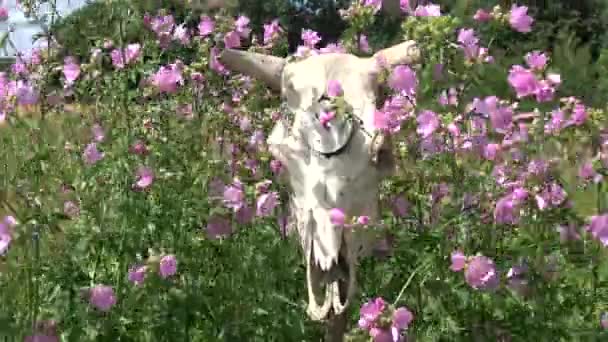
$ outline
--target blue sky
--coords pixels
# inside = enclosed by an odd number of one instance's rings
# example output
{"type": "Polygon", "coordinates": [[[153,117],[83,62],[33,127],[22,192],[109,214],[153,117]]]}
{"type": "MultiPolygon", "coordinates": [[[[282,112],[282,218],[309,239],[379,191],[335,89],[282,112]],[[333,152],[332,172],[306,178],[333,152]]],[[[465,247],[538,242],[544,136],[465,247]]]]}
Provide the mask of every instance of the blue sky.
{"type": "MultiPolygon", "coordinates": [[[[19,51],[26,51],[32,48],[32,36],[41,31],[41,29],[38,25],[34,25],[28,22],[21,11],[17,9],[16,0],[0,0],[0,4],[9,9],[9,17],[8,22],[0,23],[0,33],[5,33],[8,29],[9,25],[12,24],[15,26],[15,32],[10,34],[10,38],[19,51]]],[[[58,11],[62,16],[68,14],[74,10],[86,5],[87,1],[85,0],[57,0],[57,5],[58,11]]],[[[8,55],[10,56],[14,55],[15,51],[8,47],[8,55]]],[[[3,50],[0,48],[0,56],[5,55],[3,50]]]]}

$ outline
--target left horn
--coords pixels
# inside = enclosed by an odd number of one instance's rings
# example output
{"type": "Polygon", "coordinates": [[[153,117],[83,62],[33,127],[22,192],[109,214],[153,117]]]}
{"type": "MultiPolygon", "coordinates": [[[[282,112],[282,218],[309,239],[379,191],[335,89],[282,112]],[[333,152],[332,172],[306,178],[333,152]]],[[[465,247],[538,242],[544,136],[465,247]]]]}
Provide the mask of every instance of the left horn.
{"type": "Polygon", "coordinates": [[[231,49],[225,49],[219,58],[222,64],[226,65],[230,69],[236,72],[252,77],[261,81],[274,90],[280,91],[281,87],[281,77],[283,69],[285,65],[285,59],[279,57],[250,52],[231,49]]]}

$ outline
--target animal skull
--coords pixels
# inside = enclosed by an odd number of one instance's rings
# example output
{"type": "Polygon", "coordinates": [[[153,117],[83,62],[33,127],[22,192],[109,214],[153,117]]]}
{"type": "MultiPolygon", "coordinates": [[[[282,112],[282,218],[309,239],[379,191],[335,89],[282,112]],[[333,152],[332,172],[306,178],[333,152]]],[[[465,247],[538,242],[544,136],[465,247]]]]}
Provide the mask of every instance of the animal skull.
{"type": "Polygon", "coordinates": [[[228,49],[223,52],[220,61],[234,71],[259,79],[275,90],[280,91],[284,104],[293,115],[293,122],[278,121],[267,140],[271,154],[285,166],[285,176],[291,190],[290,204],[292,216],[290,224],[295,226],[306,260],[308,294],[309,298],[308,313],[312,320],[326,320],[332,310],[334,315],[340,315],[346,308],[355,291],[356,267],[359,257],[370,254],[374,241],[362,230],[345,228],[332,224],[329,213],[332,208],[342,208],[348,217],[367,215],[373,221],[378,219],[378,189],[381,179],[390,173],[394,167],[389,139],[374,128],[373,117],[376,110],[379,85],[377,79],[379,71],[377,61],[380,57],[387,66],[416,63],[421,55],[414,41],[408,41],[378,52],[371,58],[361,58],[347,53],[331,53],[311,56],[299,61],[288,63],[283,58],[228,49]],[[342,117],[333,119],[328,128],[320,124],[319,115],[323,105],[322,99],[330,80],[338,81],[342,86],[345,99],[361,122],[351,122],[342,117]]]}

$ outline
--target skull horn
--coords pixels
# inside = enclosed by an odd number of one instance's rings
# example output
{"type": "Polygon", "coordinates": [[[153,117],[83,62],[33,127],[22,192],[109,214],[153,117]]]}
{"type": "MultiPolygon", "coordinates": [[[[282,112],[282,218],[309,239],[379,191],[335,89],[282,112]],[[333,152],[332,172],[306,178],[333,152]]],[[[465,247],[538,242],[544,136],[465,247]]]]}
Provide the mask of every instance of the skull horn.
{"type": "Polygon", "coordinates": [[[373,58],[380,58],[384,60],[388,66],[393,66],[401,64],[415,64],[419,62],[421,58],[421,52],[415,41],[410,40],[385,49],[381,50],[374,54],[373,58]]]}
{"type": "Polygon", "coordinates": [[[279,57],[257,53],[232,49],[225,49],[219,58],[222,64],[223,64],[233,71],[249,76],[261,81],[274,90],[280,91],[281,87],[281,77],[284,65],[286,63],[284,59],[279,57]]]}

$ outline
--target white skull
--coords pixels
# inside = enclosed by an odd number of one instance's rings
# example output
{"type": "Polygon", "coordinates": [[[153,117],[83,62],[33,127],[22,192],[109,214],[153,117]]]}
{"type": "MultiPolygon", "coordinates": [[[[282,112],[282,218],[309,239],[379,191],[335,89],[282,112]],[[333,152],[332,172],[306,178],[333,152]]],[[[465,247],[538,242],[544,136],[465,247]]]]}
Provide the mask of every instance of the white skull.
{"type": "Polygon", "coordinates": [[[221,61],[233,70],[258,78],[281,93],[285,105],[293,115],[292,122],[281,120],[277,122],[268,139],[269,151],[286,167],[285,177],[290,188],[292,223],[299,236],[306,262],[309,300],[308,313],[313,320],[325,320],[329,314],[339,315],[345,310],[355,291],[356,269],[358,258],[369,253],[375,242],[364,229],[352,229],[332,224],[329,213],[332,208],[342,208],[348,217],[368,215],[373,223],[378,217],[378,187],[382,178],[390,173],[394,166],[389,140],[375,130],[373,123],[378,87],[377,78],[378,74],[377,59],[381,54],[388,66],[415,62],[420,57],[415,42],[409,41],[377,53],[373,58],[361,58],[350,54],[332,53],[311,56],[301,61],[287,63],[281,58],[226,49],[221,61]],[[336,118],[326,127],[320,124],[319,117],[322,105],[319,100],[326,92],[329,80],[338,81],[343,88],[344,98],[361,122],[349,122],[344,118],[336,118]]]}

